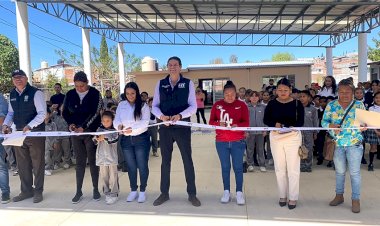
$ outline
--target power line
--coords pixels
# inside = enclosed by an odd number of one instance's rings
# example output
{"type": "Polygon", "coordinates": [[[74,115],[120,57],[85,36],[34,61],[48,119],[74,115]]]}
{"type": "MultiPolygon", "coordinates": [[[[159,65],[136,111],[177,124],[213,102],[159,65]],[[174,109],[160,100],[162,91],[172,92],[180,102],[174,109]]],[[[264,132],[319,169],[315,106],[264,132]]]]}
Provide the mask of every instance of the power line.
{"type": "MultiPolygon", "coordinates": [[[[55,47],[59,49],[67,52],[71,54],[76,55],[76,54],[70,51],[63,49],[63,48],[56,45],[48,41],[47,41],[45,36],[38,35],[30,32],[30,35],[46,43],[50,44],[50,45],[55,47]],[[43,37],[45,38],[42,38],[43,37]]],[[[12,24],[1,18],[0,19],[0,23],[13,28],[16,29],[17,29],[16,25],[12,24]]],[[[75,64],[77,63],[73,61],[69,59],[68,59],[71,63],[75,64]]],[[[56,40],[52,39],[55,41],[58,41],[56,40]]]]}
{"type": "MultiPolygon", "coordinates": [[[[37,27],[48,33],[57,37],[65,41],[69,44],[73,45],[81,49],[82,49],[82,46],[79,45],[75,43],[70,41],[70,40],[64,38],[42,27],[35,23],[30,20],[28,20],[28,22],[37,27]]],[[[10,12],[15,15],[16,15],[15,12],[14,12],[8,8],[1,5],[0,6],[0,7],[10,12]]]]}

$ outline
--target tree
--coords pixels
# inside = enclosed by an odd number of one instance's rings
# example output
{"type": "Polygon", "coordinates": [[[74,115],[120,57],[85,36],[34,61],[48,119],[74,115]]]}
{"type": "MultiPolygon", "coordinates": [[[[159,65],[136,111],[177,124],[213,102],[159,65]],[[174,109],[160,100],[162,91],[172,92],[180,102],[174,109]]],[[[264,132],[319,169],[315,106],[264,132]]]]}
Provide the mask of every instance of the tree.
{"type": "MultiPolygon", "coordinates": [[[[369,48],[368,54],[368,58],[373,61],[380,61],[380,40],[378,40],[374,38],[371,40],[375,43],[375,47],[374,48],[370,47],[369,48]]],[[[380,37],[380,32],[378,34],[380,37]]]]}
{"type": "Polygon", "coordinates": [[[232,63],[238,63],[238,57],[234,54],[232,54],[229,59],[229,62],[232,63]]]}
{"type": "Polygon", "coordinates": [[[273,55],[272,56],[272,61],[276,62],[281,61],[291,61],[295,60],[295,58],[293,54],[286,52],[279,52],[273,55]]]}
{"type": "Polygon", "coordinates": [[[3,93],[9,93],[13,86],[11,78],[11,73],[15,70],[19,68],[19,57],[18,50],[12,41],[5,36],[0,34],[0,92],[3,93]]]}
{"type": "Polygon", "coordinates": [[[221,58],[216,58],[212,60],[211,59],[210,64],[223,64],[223,59],[221,58]]]}

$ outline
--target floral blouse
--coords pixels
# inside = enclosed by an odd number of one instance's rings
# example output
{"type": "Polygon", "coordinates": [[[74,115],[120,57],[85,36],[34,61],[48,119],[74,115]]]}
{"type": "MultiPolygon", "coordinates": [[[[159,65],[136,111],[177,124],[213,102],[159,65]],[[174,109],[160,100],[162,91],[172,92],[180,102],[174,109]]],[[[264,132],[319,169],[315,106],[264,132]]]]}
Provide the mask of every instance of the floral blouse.
{"type": "MultiPolygon", "coordinates": [[[[361,145],[363,138],[361,131],[358,129],[343,129],[337,136],[332,129],[328,132],[335,140],[337,146],[348,146],[361,145]]],[[[328,128],[330,124],[340,124],[343,118],[345,111],[339,103],[337,99],[329,103],[326,107],[321,123],[323,128],[328,128]]],[[[362,102],[354,100],[354,104],[347,115],[341,127],[342,128],[350,128],[355,127],[354,125],[355,117],[355,113],[356,109],[365,109],[365,108],[362,102]]],[[[351,105],[350,103],[347,108],[351,105]]]]}

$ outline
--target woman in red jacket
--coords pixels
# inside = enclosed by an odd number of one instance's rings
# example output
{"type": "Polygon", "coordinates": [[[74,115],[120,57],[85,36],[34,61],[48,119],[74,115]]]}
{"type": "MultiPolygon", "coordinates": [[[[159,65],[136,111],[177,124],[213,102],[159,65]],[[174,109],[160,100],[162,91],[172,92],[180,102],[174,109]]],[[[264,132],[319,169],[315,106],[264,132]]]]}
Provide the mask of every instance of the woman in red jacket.
{"type": "MultiPolygon", "coordinates": [[[[230,189],[230,178],[231,158],[235,175],[236,183],[236,200],[238,205],[245,205],[244,195],[242,191],[243,179],[243,157],[245,149],[245,140],[244,131],[216,130],[216,147],[221,164],[224,189],[223,195],[221,199],[221,203],[227,203],[231,200],[230,189]]],[[[237,94],[235,85],[229,80],[224,87],[223,94],[224,92],[224,99],[218,101],[213,105],[210,116],[209,124],[212,125],[228,127],[245,127],[249,126],[249,115],[247,105],[242,101],[236,99],[237,94]]]]}

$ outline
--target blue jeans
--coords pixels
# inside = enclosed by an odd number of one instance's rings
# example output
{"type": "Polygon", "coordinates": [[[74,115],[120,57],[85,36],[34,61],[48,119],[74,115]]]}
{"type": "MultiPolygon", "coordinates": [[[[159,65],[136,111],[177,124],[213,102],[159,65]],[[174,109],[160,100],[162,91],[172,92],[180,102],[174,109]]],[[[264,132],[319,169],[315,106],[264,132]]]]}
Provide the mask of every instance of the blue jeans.
{"type": "Polygon", "coordinates": [[[0,139],[0,188],[3,195],[8,194],[9,196],[10,192],[9,181],[8,167],[6,162],[5,161],[6,153],[4,148],[2,144],[3,140],[4,139],[0,139]]]}
{"type": "Polygon", "coordinates": [[[355,200],[360,199],[361,181],[361,176],[360,171],[361,161],[363,150],[362,144],[359,145],[343,147],[336,147],[334,155],[334,160],[336,175],[336,194],[343,194],[345,186],[345,175],[348,162],[348,165],[350,175],[352,192],[352,199],[355,200]]]}
{"type": "Polygon", "coordinates": [[[243,179],[243,157],[245,149],[245,140],[229,142],[222,142],[216,141],[216,147],[217,151],[221,164],[222,171],[222,175],[224,190],[230,190],[230,179],[231,159],[232,157],[232,164],[235,175],[236,185],[236,192],[242,191],[243,179]]]}
{"type": "Polygon", "coordinates": [[[136,136],[122,136],[121,141],[121,147],[124,155],[124,159],[127,164],[128,173],[130,184],[131,191],[137,191],[138,186],[137,185],[137,169],[139,170],[140,182],[140,191],[143,192],[145,191],[149,174],[148,161],[149,157],[150,145],[150,138],[147,132],[141,134],[136,136]]]}

